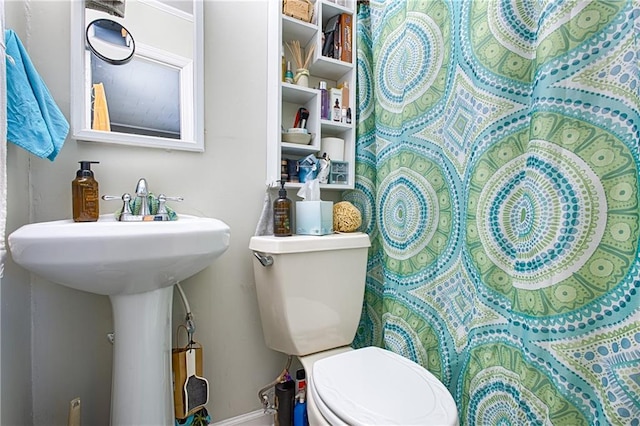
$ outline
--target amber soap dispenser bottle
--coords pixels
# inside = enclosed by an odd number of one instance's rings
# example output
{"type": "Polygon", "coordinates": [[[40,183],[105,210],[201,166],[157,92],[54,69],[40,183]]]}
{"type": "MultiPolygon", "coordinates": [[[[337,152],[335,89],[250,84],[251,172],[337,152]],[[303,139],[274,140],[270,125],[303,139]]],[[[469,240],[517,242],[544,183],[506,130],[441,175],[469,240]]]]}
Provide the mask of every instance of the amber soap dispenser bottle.
{"type": "Polygon", "coordinates": [[[287,193],[284,187],[285,185],[285,181],[280,179],[281,187],[279,191],[279,197],[274,202],[273,208],[274,230],[274,236],[292,236],[291,227],[291,200],[287,198],[287,193]]]}
{"type": "Polygon", "coordinates": [[[80,170],[77,170],[76,177],[72,182],[73,221],[78,222],[94,222],[98,220],[99,214],[99,189],[98,182],[95,180],[94,175],[90,168],[90,164],[97,164],[100,162],[92,161],[80,161],[80,170]]]}

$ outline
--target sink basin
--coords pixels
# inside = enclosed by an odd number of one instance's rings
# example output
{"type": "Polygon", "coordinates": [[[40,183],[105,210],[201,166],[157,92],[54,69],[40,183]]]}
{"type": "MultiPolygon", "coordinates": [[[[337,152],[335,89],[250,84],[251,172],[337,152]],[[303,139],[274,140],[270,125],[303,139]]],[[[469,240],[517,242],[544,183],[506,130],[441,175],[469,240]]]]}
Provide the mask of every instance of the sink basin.
{"type": "Polygon", "coordinates": [[[8,237],[10,251],[16,263],[47,280],[80,290],[109,296],[112,305],[115,337],[114,346],[111,403],[111,425],[174,425],[174,420],[171,357],[171,316],[174,284],[199,272],[208,266],[229,247],[230,229],[225,223],[217,219],[180,215],[177,221],[153,222],[117,222],[113,215],[102,215],[97,222],[81,223],[66,220],[29,224],[18,229],[8,237]]]}
{"type": "Polygon", "coordinates": [[[8,240],[13,259],[16,263],[47,280],[80,290],[103,295],[131,294],[145,292],[172,285],[193,275],[206,267],[228,248],[230,236],[229,227],[220,220],[179,214],[179,220],[164,222],[117,222],[112,214],[100,216],[97,222],[74,223],[71,219],[25,225],[10,235],[8,240]]]}

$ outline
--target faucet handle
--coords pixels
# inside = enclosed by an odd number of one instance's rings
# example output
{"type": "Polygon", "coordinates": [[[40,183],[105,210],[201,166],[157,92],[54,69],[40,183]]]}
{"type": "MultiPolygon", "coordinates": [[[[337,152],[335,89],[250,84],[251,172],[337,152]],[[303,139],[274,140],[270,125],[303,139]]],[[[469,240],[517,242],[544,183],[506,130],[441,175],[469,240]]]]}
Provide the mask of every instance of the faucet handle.
{"type": "Polygon", "coordinates": [[[106,201],[117,200],[123,200],[123,207],[118,220],[122,221],[124,217],[131,216],[132,212],[130,203],[131,199],[131,195],[129,193],[125,193],[121,196],[103,195],[101,198],[106,201]]]}
{"type": "Polygon", "coordinates": [[[158,207],[157,214],[166,214],[168,213],[166,209],[166,201],[178,201],[180,202],[184,200],[184,198],[179,196],[177,197],[170,197],[166,196],[163,194],[159,194],[157,198],[158,200],[158,207]]]}
{"type": "Polygon", "coordinates": [[[184,201],[184,198],[180,196],[171,197],[163,194],[161,194],[158,196],[158,200],[161,201],[177,201],[179,202],[184,201]]]}

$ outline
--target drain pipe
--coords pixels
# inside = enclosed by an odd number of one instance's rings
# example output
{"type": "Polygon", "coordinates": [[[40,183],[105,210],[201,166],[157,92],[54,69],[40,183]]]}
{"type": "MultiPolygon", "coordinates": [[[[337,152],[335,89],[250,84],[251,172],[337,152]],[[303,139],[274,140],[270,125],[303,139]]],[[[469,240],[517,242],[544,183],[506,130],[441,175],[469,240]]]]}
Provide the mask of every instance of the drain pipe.
{"type": "Polygon", "coordinates": [[[258,397],[260,401],[263,406],[265,415],[270,409],[276,409],[272,406],[270,407],[267,391],[275,386],[280,383],[284,382],[285,378],[288,374],[292,361],[293,356],[288,354],[288,358],[284,369],[276,379],[272,382],[262,388],[258,392],[258,397]]]}

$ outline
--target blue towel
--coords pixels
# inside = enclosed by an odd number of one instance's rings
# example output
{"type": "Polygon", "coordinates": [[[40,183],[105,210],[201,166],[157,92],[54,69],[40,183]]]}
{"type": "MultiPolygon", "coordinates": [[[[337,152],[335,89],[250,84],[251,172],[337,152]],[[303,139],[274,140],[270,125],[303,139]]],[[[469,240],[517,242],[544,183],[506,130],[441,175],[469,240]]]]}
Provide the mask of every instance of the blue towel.
{"type": "Polygon", "coordinates": [[[5,30],[6,55],[7,103],[7,140],[23,148],[39,157],[54,160],[64,143],[69,130],[69,124],[59,109],[42,79],[37,72],[20,40],[13,30],[5,30]]]}

